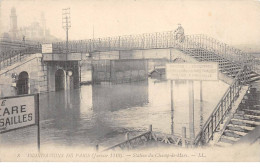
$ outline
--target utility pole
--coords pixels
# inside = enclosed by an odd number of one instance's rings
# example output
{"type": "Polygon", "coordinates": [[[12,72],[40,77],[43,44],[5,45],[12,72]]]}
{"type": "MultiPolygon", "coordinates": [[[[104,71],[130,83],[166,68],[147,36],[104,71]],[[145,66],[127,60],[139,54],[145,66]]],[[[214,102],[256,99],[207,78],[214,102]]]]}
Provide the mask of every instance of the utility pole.
{"type": "Polygon", "coordinates": [[[65,28],[66,34],[66,61],[68,57],[68,31],[71,26],[70,12],[70,8],[65,8],[63,9],[62,10],[62,26],[64,30],[65,28]]]}

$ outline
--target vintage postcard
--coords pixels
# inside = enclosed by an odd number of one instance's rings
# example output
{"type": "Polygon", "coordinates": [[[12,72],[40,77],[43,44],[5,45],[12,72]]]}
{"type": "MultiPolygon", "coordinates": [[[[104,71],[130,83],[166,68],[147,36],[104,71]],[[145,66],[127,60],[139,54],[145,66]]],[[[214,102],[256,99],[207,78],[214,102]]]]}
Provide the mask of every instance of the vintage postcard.
{"type": "Polygon", "coordinates": [[[254,0],[133,0],[0,0],[0,162],[33,161],[91,162],[96,161],[106,162],[143,161],[147,162],[174,161],[184,162],[235,161],[260,162],[260,156],[260,0],[254,0]]]}

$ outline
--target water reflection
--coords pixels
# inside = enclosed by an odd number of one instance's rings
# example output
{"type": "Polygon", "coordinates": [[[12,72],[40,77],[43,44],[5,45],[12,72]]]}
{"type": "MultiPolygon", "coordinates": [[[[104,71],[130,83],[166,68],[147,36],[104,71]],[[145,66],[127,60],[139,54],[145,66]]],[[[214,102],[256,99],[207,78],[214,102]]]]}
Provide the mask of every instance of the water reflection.
{"type": "Polygon", "coordinates": [[[107,111],[112,112],[117,111],[121,109],[131,108],[133,107],[142,106],[148,103],[148,81],[141,81],[143,82],[138,82],[134,84],[127,83],[118,85],[96,85],[92,86],[92,92],[93,110],[94,112],[98,112],[107,111]]]}
{"type": "Polygon", "coordinates": [[[80,97],[79,90],[68,90],[66,91],[52,92],[52,93],[44,95],[41,98],[41,104],[40,108],[41,112],[44,111],[44,115],[42,112],[41,118],[42,116],[43,120],[47,120],[51,119],[57,121],[53,123],[55,128],[61,130],[69,130],[73,131],[79,126],[80,114],[80,97]],[[49,106],[48,107],[47,109],[45,105],[49,106]],[[47,103],[46,102],[47,99],[47,103]]]}

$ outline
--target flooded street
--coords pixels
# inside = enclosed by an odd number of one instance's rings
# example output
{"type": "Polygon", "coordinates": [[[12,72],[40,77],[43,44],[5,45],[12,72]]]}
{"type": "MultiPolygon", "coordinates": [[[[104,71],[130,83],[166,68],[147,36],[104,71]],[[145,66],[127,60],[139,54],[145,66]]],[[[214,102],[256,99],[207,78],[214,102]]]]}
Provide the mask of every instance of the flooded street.
{"type": "MultiPolygon", "coordinates": [[[[189,90],[187,82],[173,82],[173,97],[174,111],[172,115],[171,110],[171,85],[170,81],[159,81],[155,79],[150,79],[147,81],[113,85],[104,84],[98,85],[86,85],[76,90],[53,92],[42,94],[40,96],[41,144],[43,149],[45,145],[66,146],[82,146],[93,147],[97,144],[104,147],[108,147],[120,142],[124,141],[125,133],[129,131],[130,137],[132,137],[148,130],[149,125],[152,124],[154,131],[170,134],[181,135],[182,126],[187,128],[187,137],[196,136],[200,130],[201,125],[205,122],[223,94],[227,90],[228,85],[220,81],[207,81],[203,82],[203,101],[200,103],[200,82],[194,82],[194,123],[189,116],[189,90]]],[[[17,130],[1,135],[1,145],[6,145],[17,144],[21,145],[36,144],[36,126],[17,130]]]]}
{"type": "MultiPolygon", "coordinates": [[[[194,127],[195,135],[199,132],[201,124],[205,122],[220,98],[228,86],[221,82],[203,82],[203,92],[202,112],[200,111],[201,107],[199,96],[199,82],[194,82],[195,98],[194,102],[195,106],[194,122],[193,126],[189,124],[188,83],[175,83],[173,87],[174,110],[172,122],[171,115],[171,108],[170,81],[156,82],[150,78],[149,81],[128,84],[112,85],[93,85],[83,86],[77,90],[54,92],[43,94],[40,97],[41,131],[41,139],[42,145],[46,144],[67,145],[82,145],[93,146],[96,144],[102,144],[109,146],[122,141],[126,132],[130,132],[130,135],[136,135],[147,130],[149,125],[153,124],[153,131],[171,134],[172,128],[175,135],[180,135],[182,126],[187,128],[187,136],[189,137],[193,130],[188,128],[194,127]],[[212,94],[213,91],[211,87],[219,90],[218,95],[212,94]]],[[[30,128],[23,129],[8,133],[13,135],[2,137],[2,142],[7,143],[14,141],[19,141],[22,145],[24,140],[9,138],[14,136],[16,132],[26,139],[25,144],[34,140],[35,134],[30,134],[30,128]]]]}

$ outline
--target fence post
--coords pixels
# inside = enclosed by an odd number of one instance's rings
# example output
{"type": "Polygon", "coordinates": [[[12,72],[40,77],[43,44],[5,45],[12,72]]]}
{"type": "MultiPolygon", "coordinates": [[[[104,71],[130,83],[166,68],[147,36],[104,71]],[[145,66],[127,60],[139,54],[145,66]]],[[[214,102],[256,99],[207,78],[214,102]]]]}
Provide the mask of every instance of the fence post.
{"type": "Polygon", "coordinates": [[[201,137],[200,141],[201,145],[204,145],[206,141],[205,133],[203,129],[201,133],[201,137]]]}
{"type": "Polygon", "coordinates": [[[186,147],[185,139],[186,137],[186,127],[182,127],[182,147],[186,147]]]}
{"type": "Polygon", "coordinates": [[[126,141],[127,149],[128,151],[131,146],[131,144],[129,140],[129,133],[128,131],[125,135],[125,139],[127,142],[126,141]]]}
{"type": "Polygon", "coordinates": [[[99,149],[99,145],[97,144],[95,148],[97,152],[99,149]]]}
{"type": "Polygon", "coordinates": [[[12,54],[15,52],[11,52],[11,54],[9,56],[9,65],[11,65],[11,60],[12,54]]]}
{"type": "Polygon", "coordinates": [[[149,131],[152,132],[152,125],[149,126],[149,131]]]}
{"type": "Polygon", "coordinates": [[[221,119],[221,124],[223,124],[223,99],[221,99],[221,118],[220,121],[221,119]]]}
{"type": "Polygon", "coordinates": [[[211,126],[212,139],[213,141],[214,128],[214,116],[213,114],[211,121],[211,125],[212,127],[211,126]]]}
{"type": "Polygon", "coordinates": [[[2,62],[3,60],[3,56],[5,55],[0,55],[0,71],[1,69],[2,62]]]}
{"type": "Polygon", "coordinates": [[[120,45],[121,41],[120,39],[121,37],[119,35],[118,39],[119,43],[118,41],[118,50],[120,50],[121,44],[120,45]]]}
{"type": "Polygon", "coordinates": [[[129,133],[128,131],[125,135],[125,140],[128,141],[129,139],[129,133]]]}
{"type": "Polygon", "coordinates": [[[230,110],[232,106],[232,86],[230,86],[229,95],[230,93],[230,110]]]}
{"type": "Polygon", "coordinates": [[[156,33],[155,41],[156,45],[155,43],[156,48],[155,46],[156,49],[158,45],[157,44],[157,31],[156,33]]]}
{"type": "Polygon", "coordinates": [[[236,94],[235,95],[236,89],[236,81],[235,84],[231,87],[233,87],[233,93],[232,91],[233,97],[233,104],[235,102],[236,94]]]}

